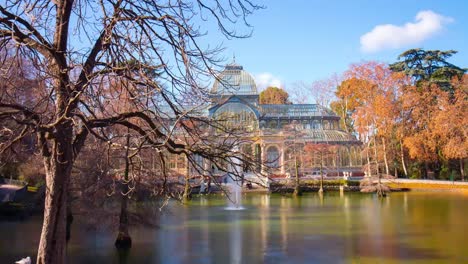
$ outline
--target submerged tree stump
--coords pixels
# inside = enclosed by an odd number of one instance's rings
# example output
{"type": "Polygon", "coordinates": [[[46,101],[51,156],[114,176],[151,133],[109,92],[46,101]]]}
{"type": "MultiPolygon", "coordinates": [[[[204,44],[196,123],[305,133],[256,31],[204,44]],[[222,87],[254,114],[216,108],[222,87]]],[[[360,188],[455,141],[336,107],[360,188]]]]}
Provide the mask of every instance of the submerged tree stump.
{"type": "Polygon", "coordinates": [[[118,236],[115,242],[115,247],[120,250],[123,250],[130,249],[132,245],[132,241],[131,237],[123,232],[119,232],[118,236]]]}
{"type": "Polygon", "coordinates": [[[390,192],[390,188],[386,185],[382,183],[377,179],[372,177],[370,177],[362,180],[361,179],[360,186],[360,192],[367,193],[376,193],[380,197],[385,197],[388,192],[390,192]]]}

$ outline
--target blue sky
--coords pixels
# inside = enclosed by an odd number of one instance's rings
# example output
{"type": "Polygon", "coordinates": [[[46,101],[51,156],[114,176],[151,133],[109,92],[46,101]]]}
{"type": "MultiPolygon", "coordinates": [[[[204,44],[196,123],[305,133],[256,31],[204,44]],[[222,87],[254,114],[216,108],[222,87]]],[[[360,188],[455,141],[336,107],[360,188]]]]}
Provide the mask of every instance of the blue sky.
{"type": "MultiPolygon", "coordinates": [[[[346,70],[349,64],[370,60],[375,60],[389,63],[394,62],[399,54],[410,48],[437,49],[444,50],[453,49],[459,52],[449,61],[461,67],[468,67],[468,1],[462,1],[382,0],[341,1],[335,0],[302,0],[292,1],[272,0],[259,2],[267,7],[258,11],[248,18],[248,22],[253,26],[253,36],[248,39],[224,40],[223,45],[227,48],[223,55],[230,62],[234,52],[238,63],[243,65],[245,69],[257,77],[260,86],[279,83],[287,88],[296,82],[301,81],[308,83],[328,77],[334,73],[340,73],[346,70]],[[369,33],[363,43],[360,38],[369,33]],[[260,81],[259,76],[264,78],[260,81]]],[[[220,42],[220,36],[213,27],[203,41],[214,44],[220,42]]]]}

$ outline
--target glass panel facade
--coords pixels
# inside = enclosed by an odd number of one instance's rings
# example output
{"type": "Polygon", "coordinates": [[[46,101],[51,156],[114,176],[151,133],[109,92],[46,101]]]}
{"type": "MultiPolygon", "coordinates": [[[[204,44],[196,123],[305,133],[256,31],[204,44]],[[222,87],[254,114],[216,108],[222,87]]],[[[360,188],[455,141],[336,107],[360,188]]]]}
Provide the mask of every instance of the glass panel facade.
{"type": "Polygon", "coordinates": [[[293,105],[260,105],[260,109],[264,117],[307,117],[328,116],[337,116],[333,112],[319,105],[315,104],[297,104],[293,105]]]}
{"type": "Polygon", "coordinates": [[[212,94],[223,95],[233,94],[240,95],[253,95],[257,94],[257,90],[255,82],[251,75],[245,71],[244,71],[242,66],[234,64],[226,66],[225,70],[220,73],[217,77],[218,78],[215,82],[212,89],[212,94]]]}
{"type": "Polygon", "coordinates": [[[249,132],[254,131],[258,129],[258,121],[256,116],[254,112],[247,106],[241,103],[227,103],[219,108],[214,115],[214,119],[218,121],[222,125],[228,129],[238,129],[249,132]]]}
{"type": "MultiPolygon", "coordinates": [[[[226,67],[217,77],[212,88],[210,105],[206,109],[210,118],[219,122],[215,126],[221,127],[214,131],[218,135],[226,131],[237,133],[243,139],[252,140],[254,147],[249,144],[242,147],[242,154],[244,158],[252,156],[259,162],[264,158],[267,166],[283,173],[294,171],[294,160],[290,150],[284,154],[280,152],[287,147],[293,128],[299,133],[297,139],[306,144],[317,144],[321,143],[333,145],[337,153],[332,157],[325,157],[324,162],[329,169],[333,168],[338,173],[340,167],[344,168],[361,164],[360,157],[360,143],[355,136],[340,129],[339,124],[340,117],[327,108],[317,104],[259,104],[259,96],[255,82],[251,75],[244,70],[242,66],[232,63],[226,67]]],[[[300,165],[301,173],[310,172],[317,169],[322,162],[315,156],[301,156],[297,161],[300,165]]],[[[215,167],[225,168],[221,161],[216,166],[210,161],[207,165],[216,173],[224,173],[215,167]]],[[[261,171],[261,166],[256,164],[256,168],[249,168],[242,163],[243,170],[247,172],[252,171],[261,171]]],[[[176,160],[173,166],[178,168],[182,161],[176,160]]],[[[302,147],[297,146],[297,151],[301,151],[302,147]]]]}
{"type": "Polygon", "coordinates": [[[279,152],[278,148],[274,146],[269,146],[266,153],[267,155],[267,162],[270,167],[274,168],[278,168],[279,166],[279,152]]]}

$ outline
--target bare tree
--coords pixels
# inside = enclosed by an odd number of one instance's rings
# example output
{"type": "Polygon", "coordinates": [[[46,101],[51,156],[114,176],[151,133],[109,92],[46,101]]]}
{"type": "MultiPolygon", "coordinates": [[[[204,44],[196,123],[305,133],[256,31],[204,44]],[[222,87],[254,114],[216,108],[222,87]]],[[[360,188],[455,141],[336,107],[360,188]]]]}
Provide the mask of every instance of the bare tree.
{"type": "Polygon", "coordinates": [[[287,153],[288,159],[287,163],[289,163],[288,169],[291,174],[291,168],[293,169],[294,179],[295,179],[293,195],[296,196],[302,196],[302,190],[300,184],[300,176],[304,174],[303,168],[304,164],[303,156],[305,141],[301,139],[304,135],[302,130],[298,121],[294,120],[286,128],[287,137],[286,142],[288,149],[287,153]]]}
{"type": "Polygon", "coordinates": [[[320,178],[320,186],[319,193],[323,193],[323,182],[325,173],[330,170],[330,162],[327,161],[335,159],[337,155],[337,146],[332,145],[325,143],[308,143],[304,148],[308,155],[309,159],[314,166],[318,163],[320,178]]]}
{"type": "Polygon", "coordinates": [[[336,89],[340,84],[343,77],[337,74],[332,74],[329,78],[316,81],[309,83],[301,81],[294,83],[291,89],[288,90],[291,95],[293,102],[302,104],[307,102],[311,97],[316,102],[313,102],[322,106],[328,107],[335,97],[335,93],[336,89]]]}
{"type": "MultiPolygon", "coordinates": [[[[149,145],[156,150],[180,154],[197,154],[205,158],[229,161],[236,153],[232,152],[234,141],[220,140],[215,142],[206,134],[180,123],[180,129],[198,137],[199,144],[189,145],[176,139],[166,119],[179,120],[194,118],[209,125],[209,120],[200,119],[197,114],[200,107],[186,105],[206,101],[208,92],[206,84],[207,78],[215,74],[214,66],[221,62],[215,58],[219,48],[206,49],[199,45],[198,40],[202,33],[193,21],[215,22],[226,37],[245,37],[250,34],[240,34],[228,27],[239,20],[248,25],[245,19],[254,10],[260,8],[247,0],[230,1],[226,5],[217,0],[209,3],[202,1],[135,1],[123,0],[97,1],[75,1],[71,0],[53,1],[32,0],[14,1],[7,0],[0,4],[0,47],[2,51],[7,50],[16,58],[22,58],[31,61],[35,71],[35,77],[45,85],[41,90],[35,88],[41,96],[32,104],[26,104],[13,94],[3,93],[0,99],[0,116],[3,121],[16,123],[20,132],[15,136],[10,137],[10,143],[19,140],[29,133],[36,133],[37,144],[43,158],[46,175],[46,196],[43,227],[39,245],[37,263],[65,263],[65,231],[68,200],[68,186],[73,165],[89,134],[112,144],[113,135],[107,128],[115,126],[125,127],[140,137],[141,146],[149,145]],[[108,92],[112,87],[111,80],[117,77],[126,80],[134,87],[129,93],[132,99],[130,110],[117,111],[108,105],[108,92]],[[218,147],[205,147],[209,143],[218,147]]],[[[1,148],[9,147],[9,142],[1,148]]]]}
{"type": "Polygon", "coordinates": [[[301,104],[310,103],[312,102],[308,102],[312,95],[308,84],[302,81],[297,81],[290,86],[286,89],[289,94],[290,94],[291,100],[294,104],[301,104]]]}

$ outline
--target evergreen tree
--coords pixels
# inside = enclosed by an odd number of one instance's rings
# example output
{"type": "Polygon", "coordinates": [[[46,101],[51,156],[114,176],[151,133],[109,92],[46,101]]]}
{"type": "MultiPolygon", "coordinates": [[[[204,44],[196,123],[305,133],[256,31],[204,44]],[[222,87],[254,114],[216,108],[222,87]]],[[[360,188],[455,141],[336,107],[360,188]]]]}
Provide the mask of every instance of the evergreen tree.
{"type": "Polygon", "coordinates": [[[390,69],[395,72],[403,72],[407,75],[413,78],[416,85],[420,87],[422,82],[428,82],[431,84],[437,84],[442,89],[446,91],[454,91],[451,82],[454,77],[458,77],[460,79],[467,70],[459,67],[448,62],[447,61],[451,56],[457,53],[457,51],[451,50],[446,51],[434,50],[410,49],[399,55],[398,60],[402,60],[389,65],[390,69]]]}

